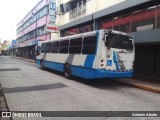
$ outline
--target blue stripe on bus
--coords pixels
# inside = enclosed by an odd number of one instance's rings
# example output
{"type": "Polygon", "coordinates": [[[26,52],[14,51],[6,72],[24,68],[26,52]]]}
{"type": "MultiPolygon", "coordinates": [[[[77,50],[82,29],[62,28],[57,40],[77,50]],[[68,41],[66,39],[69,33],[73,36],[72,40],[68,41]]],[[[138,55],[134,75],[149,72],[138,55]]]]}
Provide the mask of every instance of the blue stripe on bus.
{"type": "Polygon", "coordinates": [[[84,67],[88,68],[92,68],[95,57],[95,55],[87,55],[84,65],[84,67]]]}
{"type": "Polygon", "coordinates": [[[71,74],[75,76],[87,79],[92,79],[97,78],[97,70],[96,69],[92,69],[81,67],[75,66],[71,66],[71,74]]]}
{"type": "Polygon", "coordinates": [[[40,65],[40,60],[38,59],[36,59],[36,64],[39,65],[40,65]]]}
{"type": "Polygon", "coordinates": [[[44,66],[48,68],[52,69],[63,72],[64,70],[64,64],[55,62],[45,61],[44,62],[44,66]]]}
{"type": "Polygon", "coordinates": [[[117,53],[113,52],[113,60],[115,64],[116,68],[116,70],[119,70],[119,66],[117,60],[116,54],[117,53]]]}
{"type": "MultiPolygon", "coordinates": [[[[87,79],[102,78],[119,78],[132,77],[133,73],[133,71],[118,72],[114,71],[101,70],[97,69],[92,69],[84,67],[76,66],[71,65],[71,74],[75,76],[87,79]]],[[[64,72],[64,64],[55,62],[45,61],[44,62],[44,66],[51,69],[59,71],[64,72]]],[[[36,63],[39,64],[40,64],[40,60],[36,60],[36,63]]]]}
{"type": "Polygon", "coordinates": [[[133,71],[118,72],[114,71],[101,70],[97,69],[90,69],[82,67],[75,66],[71,66],[71,74],[75,76],[87,79],[103,78],[125,78],[132,77],[133,75],[133,71]]]}
{"type": "MultiPolygon", "coordinates": [[[[84,67],[91,68],[92,68],[95,57],[95,55],[87,55],[84,65],[84,67]]],[[[99,31],[96,31],[96,49],[95,54],[97,54],[98,48],[98,43],[99,35],[99,31]]]]}

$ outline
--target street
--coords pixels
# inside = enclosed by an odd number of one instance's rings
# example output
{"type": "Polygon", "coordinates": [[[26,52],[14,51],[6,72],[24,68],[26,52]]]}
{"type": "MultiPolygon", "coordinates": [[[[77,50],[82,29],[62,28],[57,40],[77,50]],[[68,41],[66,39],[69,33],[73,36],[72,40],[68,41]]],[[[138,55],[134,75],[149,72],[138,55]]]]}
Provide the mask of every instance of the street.
{"type": "MultiPolygon", "coordinates": [[[[5,97],[10,111],[160,111],[160,96],[159,94],[135,88],[121,84],[113,80],[106,79],[104,80],[87,80],[75,77],[70,80],[64,78],[63,74],[55,71],[49,70],[41,70],[37,64],[21,60],[11,57],[4,56],[0,56],[0,82],[4,92],[5,97]]],[[[112,118],[107,118],[105,119],[109,120],[112,118]]],[[[117,117],[113,119],[118,119],[117,117]]]]}

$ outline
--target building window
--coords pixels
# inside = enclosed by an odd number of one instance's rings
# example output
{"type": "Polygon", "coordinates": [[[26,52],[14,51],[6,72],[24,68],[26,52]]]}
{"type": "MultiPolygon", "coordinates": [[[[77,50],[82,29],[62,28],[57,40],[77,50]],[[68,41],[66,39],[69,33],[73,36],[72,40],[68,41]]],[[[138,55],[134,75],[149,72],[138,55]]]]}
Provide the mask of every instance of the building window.
{"type": "Polygon", "coordinates": [[[37,35],[41,35],[45,34],[45,26],[38,28],[37,31],[37,35]]]}
{"type": "Polygon", "coordinates": [[[66,13],[70,11],[71,10],[70,3],[71,2],[67,2],[65,5],[66,9],[66,13]]]}
{"type": "Polygon", "coordinates": [[[86,13],[86,0],[74,0],[76,1],[69,2],[69,6],[68,4],[66,4],[66,8],[67,8],[66,12],[70,11],[69,16],[70,20],[71,19],[75,18],[86,13]]]}
{"type": "Polygon", "coordinates": [[[132,32],[142,31],[145,30],[154,29],[155,27],[155,23],[156,7],[154,6],[143,10],[138,11],[133,13],[133,15],[132,22],[133,20],[132,27],[132,32]]]}

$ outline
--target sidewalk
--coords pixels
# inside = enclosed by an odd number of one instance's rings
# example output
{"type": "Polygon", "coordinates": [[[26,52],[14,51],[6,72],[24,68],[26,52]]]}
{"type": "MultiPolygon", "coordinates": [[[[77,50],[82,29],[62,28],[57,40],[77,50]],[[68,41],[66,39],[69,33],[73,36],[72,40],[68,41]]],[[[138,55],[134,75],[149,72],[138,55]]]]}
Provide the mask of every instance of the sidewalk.
{"type": "Polygon", "coordinates": [[[28,59],[20,57],[15,57],[15,58],[23,60],[34,63],[37,61],[29,59],[28,59]]]}
{"type": "Polygon", "coordinates": [[[116,79],[116,81],[117,81],[124,84],[134,87],[145,90],[153,92],[160,93],[160,81],[158,80],[154,80],[150,78],[144,78],[146,79],[142,78],[125,78],[121,79],[116,79]]]}
{"type": "MultiPolygon", "coordinates": [[[[153,92],[160,93],[160,80],[153,79],[150,77],[144,77],[146,76],[142,77],[128,78],[115,79],[116,81],[124,84],[127,85],[141,89],[153,92]]],[[[19,57],[15,57],[18,59],[24,60],[26,61],[35,63],[35,60],[32,60],[19,57]]]]}

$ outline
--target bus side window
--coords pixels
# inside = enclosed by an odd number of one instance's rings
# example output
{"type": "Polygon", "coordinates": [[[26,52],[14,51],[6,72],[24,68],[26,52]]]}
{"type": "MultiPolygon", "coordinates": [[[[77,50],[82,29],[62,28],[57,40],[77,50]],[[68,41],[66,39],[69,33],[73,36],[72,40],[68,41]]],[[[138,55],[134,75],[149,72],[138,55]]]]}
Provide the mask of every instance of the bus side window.
{"type": "Polygon", "coordinates": [[[51,43],[46,43],[46,51],[44,52],[49,53],[51,52],[51,43]]]}
{"type": "Polygon", "coordinates": [[[62,40],[64,41],[60,41],[59,53],[64,53],[64,54],[68,53],[69,41],[70,40],[62,40]]]}
{"type": "Polygon", "coordinates": [[[42,44],[41,53],[45,53],[45,49],[46,45],[45,43],[42,44]]]}
{"type": "Polygon", "coordinates": [[[70,44],[69,51],[70,54],[81,54],[82,40],[82,38],[77,38],[70,40],[70,44]]]}
{"type": "Polygon", "coordinates": [[[90,37],[85,37],[83,40],[83,46],[82,53],[85,54],[95,54],[96,50],[96,36],[88,36],[90,37]]]}
{"type": "Polygon", "coordinates": [[[59,41],[56,41],[52,43],[52,53],[58,53],[59,51],[59,41]]]}

